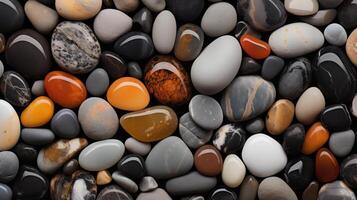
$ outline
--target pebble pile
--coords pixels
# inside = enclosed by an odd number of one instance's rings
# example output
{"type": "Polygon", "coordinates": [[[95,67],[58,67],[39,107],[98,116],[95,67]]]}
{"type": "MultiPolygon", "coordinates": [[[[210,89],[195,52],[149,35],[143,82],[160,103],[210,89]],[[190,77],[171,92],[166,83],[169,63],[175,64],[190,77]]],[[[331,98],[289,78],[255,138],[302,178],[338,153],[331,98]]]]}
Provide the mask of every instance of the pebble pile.
{"type": "Polygon", "coordinates": [[[0,0],[0,200],[229,200],[357,200],[357,149],[355,144],[357,127],[357,0],[38,0],[0,0]]]}

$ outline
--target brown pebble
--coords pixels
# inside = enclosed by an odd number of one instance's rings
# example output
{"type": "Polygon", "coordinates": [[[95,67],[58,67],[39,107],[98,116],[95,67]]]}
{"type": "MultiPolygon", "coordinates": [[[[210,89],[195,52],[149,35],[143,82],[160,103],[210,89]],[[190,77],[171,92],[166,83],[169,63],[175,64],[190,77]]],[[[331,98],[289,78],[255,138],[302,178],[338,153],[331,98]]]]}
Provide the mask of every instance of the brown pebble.
{"type": "Polygon", "coordinates": [[[255,200],[257,195],[257,192],[259,184],[257,180],[251,175],[247,175],[244,179],[240,187],[239,198],[237,199],[242,200],[255,200]]]}
{"type": "Polygon", "coordinates": [[[130,12],[135,11],[138,7],[140,2],[138,1],[140,0],[113,0],[114,3],[116,8],[119,10],[123,11],[124,12],[130,12]]]}
{"type": "Polygon", "coordinates": [[[112,180],[112,178],[110,174],[107,170],[102,170],[104,171],[100,171],[97,173],[96,180],[96,184],[99,185],[104,185],[109,184],[112,180]]]}
{"type": "Polygon", "coordinates": [[[269,110],[267,115],[266,118],[266,126],[268,131],[273,135],[279,135],[285,131],[288,128],[292,121],[294,117],[294,104],[290,101],[286,99],[283,99],[276,101],[269,110]]]}
{"type": "Polygon", "coordinates": [[[222,170],[223,166],[223,160],[220,153],[219,152],[214,146],[210,145],[204,145],[197,150],[194,156],[194,160],[195,166],[200,173],[207,176],[216,176],[220,174],[222,170]]]}
{"type": "Polygon", "coordinates": [[[356,66],[357,66],[357,27],[349,36],[346,42],[346,52],[351,62],[356,66]]]}
{"type": "Polygon", "coordinates": [[[305,190],[302,195],[302,200],[317,200],[318,196],[319,189],[319,185],[318,182],[314,181],[312,182],[311,182],[305,190]]]}
{"type": "Polygon", "coordinates": [[[6,42],[5,37],[1,32],[0,35],[0,53],[3,53],[5,50],[6,42]]]}

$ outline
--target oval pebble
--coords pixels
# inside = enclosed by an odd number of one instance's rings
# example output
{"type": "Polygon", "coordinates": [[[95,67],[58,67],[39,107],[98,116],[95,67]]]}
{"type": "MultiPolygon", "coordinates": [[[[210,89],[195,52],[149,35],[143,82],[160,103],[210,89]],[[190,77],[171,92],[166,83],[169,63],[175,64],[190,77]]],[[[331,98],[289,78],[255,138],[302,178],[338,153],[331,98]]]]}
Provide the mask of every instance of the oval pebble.
{"type": "Polygon", "coordinates": [[[246,174],[246,169],[244,164],[240,158],[236,155],[235,154],[231,154],[226,157],[224,161],[222,173],[222,177],[223,183],[227,186],[231,188],[237,188],[242,182],[246,174]]]}
{"type": "Polygon", "coordinates": [[[31,93],[36,96],[45,96],[46,94],[45,88],[44,85],[44,81],[42,80],[38,80],[34,82],[31,88],[31,93]]]}
{"type": "Polygon", "coordinates": [[[222,152],[226,153],[227,154],[239,152],[243,148],[244,144],[246,141],[246,133],[243,128],[236,124],[226,124],[219,128],[216,132],[212,142],[215,147],[222,152]]]}
{"type": "Polygon", "coordinates": [[[54,115],[51,121],[51,129],[56,135],[57,136],[61,138],[70,139],[75,138],[79,134],[81,129],[80,126],[76,113],[69,109],[61,109],[54,115]]]}
{"type": "Polygon", "coordinates": [[[149,9],[154,12],[158,12],[162,11],[165,7],[166,5],[166,1],[164,0],[141,0],[144,5],[149,9]]]}
{"type": "Polygon", "coordinates": [[[141,142],[132,137],[131,137],[125,140],[125,148],[129,151],[135,154],[137,154],[143,156],[147,155],[151,150],[151,145],[152,144],[148,143],[141,142]]]}
{"type": "Polygon", "coordinates": [[[8,185],[1,183],[0,184],[0,195],[3,199],[4,200],[12,200],[12,194],[13,196],[12,190],[8,185]]]}
{"type": "Polygon", "coordinates": [[[98,194],[97,199],[98,200],[112,200],[114,197],[114,199],[123,200],[133,200],[132,196],[125,191],[123,189],[116,185],[111,185],[102,189],[100,193],[98,194]]]}
{"type": "Polygon", "coordinates": [[[112,175],[113,180],[121,187],[125,189],[127,191],[131,193],[135,193],[137,192],[139,188],[137,184],[132,180],[129,178],[124,176],[117,171],[115,171],[112,175]]]}
{"type": "Polygon", "coordinates": [[[338,46],[341,46],[345,44],[347,40],[347,35],[346,31],[341,25],[336,23],[331,23],[333,24],[330,24],[325,28],[324,33],[325,38],[330,44],[338,46]]]}
{"type": "Polygon", "coordinates": [[[0,152],[0,181],[3,183],[7,183],[15,179],[16,176],[18,172],[19,166],[19,160],[16,154],[10,151],[4,151],[0,152]]]}
{"type": "Polygon", "coordinates": [[[49,129],[41,128],[25,128],[21,130],[21,138],[25,143],[36,146],[39,145],[46,145],[51,143],[54,141],[55,137],[54,133],[49,129]]]}
{"type": "Polygon", "coordinates": [[[50,32],[54,29],[58,22],[58,13],[53,9],[37,1],[28,1],[25,3],[24,10],[27,17],[31,22],[34,27],[40,32],[44,34],[46,34],[50,32]]]}
{"type": "Polygon", "coordinates": [[[176,22],[175,17],[170,11],[166,10],[164,10],[158,14],[153,24],[152,31],[152,38],[155,48],[159,53],[163,54],[167,54],[171,52],[174,46],[175,41],[176,37],[176,22]]]}
{"type": "Polygon", "coordinates": [[[101,68],[98,68],[93,71],[90,74],[87,78],[85,84],[88,91],[92,96],[102,96],[106,92],[110,82],[108,74],[105,70],[101,68]]]}
{"type": "Polygon", "coordinates": [[[172,199],[166,191],[160,188],[158,188],[154,190],[155,191],[141,193],[139,194],[136,200],[149,200],[147,199],[154,200],[158,199],[163,200],[172,200],[172,199]]]}
{"type": "Polygon", "coordinates": [[[2,10],[0,17],[0,32],[3,33],[10,33],[17,30],[21,28],[24,22],[25,17],[23,8],[21,4],[16,0],[5,0],[1,2],[0,7],[1,12],[2,10]]]}

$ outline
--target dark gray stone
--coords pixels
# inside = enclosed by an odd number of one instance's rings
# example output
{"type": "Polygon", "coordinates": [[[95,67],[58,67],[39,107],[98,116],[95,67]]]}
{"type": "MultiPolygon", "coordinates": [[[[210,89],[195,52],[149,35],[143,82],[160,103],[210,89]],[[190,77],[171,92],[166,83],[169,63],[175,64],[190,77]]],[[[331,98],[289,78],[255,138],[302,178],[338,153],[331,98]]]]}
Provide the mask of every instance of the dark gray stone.
{"type": "Polygon", "coordinates": [[[271,55],[265,59],[263,64],[261,74],[264,79],[269,80],[274,79],[283,69],[285,65],[285,61],[281,58],[276,56],[271,55]]]}
{"type": "Polygon", "coordinates": [[[243,57],[242,63],[238,73],[241,75],[257,74],[261,69],[263,67],[253,59],[249,57],[243,57]]]}
{"type": "Polygon", "coordinates": [[[147,176],[142,178],[139,185],[140,191],[144,192],[148,192],[156,189],[157,187],[158,189],[158,185],[154,178],[150,176],[147,176]]]}
{"type": "Polygon", "coordinates": [[[69,109],[61,109],[56,113],[52,119],[51,124],[51,129],[58,137],[63,138],[70,139],[74,138],[78,135],[80,131],[80,127],[76,113],[69,109]]]}
{"type": "Polygon", "coordinates": [[[353,191],[342,181],[335,181],[331,183],[328,183],[322,186],[319,191],[318,198],[320,200],[356,200],[356,197],[353,191]]]}
{"type": "Polygon", "coordinates": [[[12,189],[8,186],[6,184],[0,183],[0,196],[2,200],[12,200],[12,189]]]}
{"type": "Polygon", "coordinates": [[[98,68],[91,72],[89,76],[87,77],[86,82],[86,87],[89,93],[93,96],[100,96],[104,95],[107,90],[108,87],[110,82],[109,79],[109,77],[107,73],[104,69],[100,68],[98,68]]]}
{"type": "Polygon", "coordinates": [[[136,13],[133,18],[133,27],[141,30],[146,33],[151,33],[152,28],[153,24],[153,17],[151,11],[145,7],[144,7],[136,13]]]}
{"type": "Polygon", "coordinates": [[[250,133],[253,134],[262,132],[265,127],[265,124],[263,119],[261,118],[257,118],[248,122],[247,123],[245,127],[245,130],[250,133]]]}
{"type": "Polygon", "coordinates": [[[340,167],[340,175],[342,179],[347,185],[353,189],[357,189],[357,181],[356,177],[357,171],[357,154],[352,154],[343,160],[340,167]]]}
{"type": "Polygon", "coordinates": [[[136,62],[129,62],[128,65],[128,75],[138,79],[141,79],[143,77],[143,73],[141,68],[139,64],[136,62]]]}
{"type": "Polygon", "coordinates": [[[36,146],[42,145],[46,145],[51,143],[54,141],[55,137],[54,133],[49,129],[41,128],[23,128],[21,131],[21,138],[25,143],[36,146]]]}
{"type": "Polygon", "coordinates": [[[79,169],[79,163],[77,159],[73,159],[69,161],[63,166],[62,170],[63,172],[63,173],[69,176],[73,174],[75,171],[79,169]]]}
{"type": "Polygon", "coordinates": [[[15,153],[14,153],[10,151],[3,151],[1,152],[0,153],[0,182],[2,182],[6,183],[11,181],[16,177],[19,167],[19,162],[18,158],[15,153]]]}

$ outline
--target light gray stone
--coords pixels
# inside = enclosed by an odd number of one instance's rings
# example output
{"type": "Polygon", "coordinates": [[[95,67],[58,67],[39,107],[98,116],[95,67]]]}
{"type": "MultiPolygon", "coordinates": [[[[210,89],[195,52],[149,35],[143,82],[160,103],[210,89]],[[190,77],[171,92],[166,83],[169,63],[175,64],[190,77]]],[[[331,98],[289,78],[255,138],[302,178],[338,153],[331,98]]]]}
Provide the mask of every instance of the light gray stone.
{"type": "Polygon", "coordinates": [[[170,53],[173,49],[175,43],[177,28],[175,16],[170,11],[166,10],[163,11],[159,13],[154,21],[152,29],[152,38],[155,48],[158,52],[162,54],[166,54],[170,53]]]}
{"type": "Polygon", "coordinates": [[[332,133],[329,139],[329,148],[334,154],[335,155],[339,157],[343,157],[349,154],[354,146],[355,140],[355,134],[353,130],[349,130],[345,131],[332,133]]]}
{"type": "Polygon", "coordinates": [[[172,198],[168,195],[166,191],[160,188],[158,188],[154,190],[154,191],[142,193],[139,194],[136,200],[172,200],[172,198]]]}
{"type": "Polygon", "coordinates": [[[2,200],[12,200],[12,189],[8,186],[6,184],[0,183],[0,196],[2,200]]]}
{"type": "Polygon", "coordinates": [[[261,200],[275,200],[279,199],[290,200],[299,200],[294,192],[281,178],[277,177],[268,177],[270,178],[265,178],[260,184],[258,190],[258,198],[261,200]]]}
{"type": "Polygon", "coordinates": [[[34,82],[31,88],[31,91],[33,95],[38,96],[42,96],[46,95],[46,92],[44,86],[44,81],[42,80],[38,80],[34,82]]]}
{"type": "Polygon", "coordinates": [[[134,181],[129,178],[122,175],[117,171],[115,171],[112,175],[113,180],[121,187],[130,193],[136,193],[138,190],[138,186],[134,181]]]}
{"type": "Polygon", "coordinates": [[[154,178],[150,176],[146,176],[142,178],[139,185],[140,191],[144,192],[148,192],[156,189],[157,187],[158,189],[158,185],[154,178]]]}
{"type": "Polygon", "coordinates": [[[15,178],[19,168],[19,162],[18,158],[15,153],[14,153],[10,151],[3,151],[1,152],[0,153],[0,182],[2,182],[6,183],[11,181],[15,178]]]}
{"type": "Polygon", "coordinates": [[[24,10],[27,17],[30,21],[33,26],[40,32],[44,34],[46,34],[50,32],[54,29],[58,22],[58,16],[57,11],[53,9],[42,4],[38,1],[28,1],[25,3],[24,10]]]}
{"type": "Polygon", "coordinates": [[[151,144],[149,143],[144,143],[139,141],[132,137],[129,137],[125,142],[125,148],[129,151],[135,154],[137,154],[143,156],[147,155],[150,152],[151,148],[151,144]]]}
{"type": "Polygon", "coordinates": [[[300,17],[301,20],[314,26],[319,26],[317,27],[324,26],[325,26],[329,24],[336,18],[337,12],[335,9],[327,9],[325,10],[320,10],[315,14],[310,16],[300,17]]]}
{"type": "Polygon", "coordinates": [[[338,46],[341,46],[345,44],[347,40],[347,35],[346,31],[342,25],[335,23],[329,25],[325,28],[324,33],[325,38],[330,44],[338,46]]]}
{"type": "Polygon", "coordinates": [[[105,94],[109,85],[110,82],[109,77],[107,73],[104,69],[100,68],[98,68],[91,72],[89,76],[87,77],[86,82],[86,87],[89,93],[93,96],[101,96],[105,94]]]}
{"type": "Polygon", "coordinates": [[[53,132],[49,129],[41,128],[23,128],[21,131],[21,138],[25,143],[36,146],[49,144],[53,142],[55,138],[55,136],[53,132]]]}

